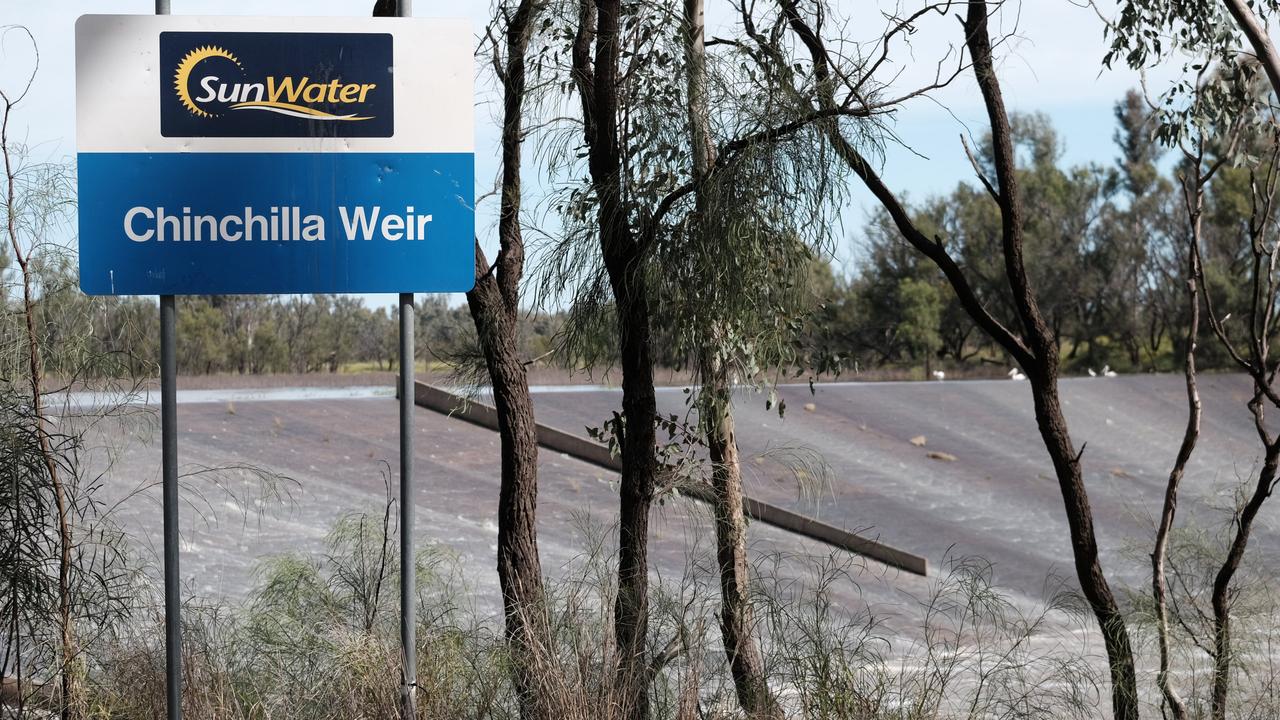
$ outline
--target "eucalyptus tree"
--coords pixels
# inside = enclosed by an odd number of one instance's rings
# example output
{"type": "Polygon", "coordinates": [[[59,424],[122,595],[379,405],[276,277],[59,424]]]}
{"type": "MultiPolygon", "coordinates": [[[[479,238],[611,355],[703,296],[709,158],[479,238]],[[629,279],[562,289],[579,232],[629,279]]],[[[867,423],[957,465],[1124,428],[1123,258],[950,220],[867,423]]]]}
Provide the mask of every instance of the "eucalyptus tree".
{"type": "MultiPolygon", "coordinates": [[[[1224,166],[1213,179],[1212,192],[1231,175],[1243,172],[1248,176],[1248,210],[1235,233],[1248,249],[1249,270],[1245,276],[1241,303],[1225,307],[1215,300],[1214,284],[1208,278],[1216,263],[1207,254],[1197,268],[1204,317],[1220,348],[1253,380],[1253,392],[1247,404],[1262,452],[1262,461],[1251,487],[1243,486],[1237,496],[1229,534],[1230,538],[1212,583],[1213,648],[1214,674],[1211,710],[1215,720],[1226,718],[1232,678],[1242,662],[1233,635],[1233,618],[1239,593],[1236,583],[1256,521],[1280,479],[1280,437],[1266,422],[1266,409],[1280,407],[1280,387],[1276,380],[1276,361],[1271,357],[1277,341],[1276,319],[1280,306],[1280,271],[1275,264],[1280,252],[1280,236],[1277,232],[1277,188],[1280,183],[1280,138],[1273,119],[1259,129],[1265,154],[1255,166],[1246,169],[1224,166]]],[[[1239,162],[1230,148],[1220,145],[1208,163],[1239,162]]]]}
{"type": "MultiPolygon", "coordinates": [[[[585,274],[574,294],[569,335],[588,323],[602,330],[611,308],[623,383],[622,411],[611,428],[621,454],[622,466],[619,494],[617,585],[614,604],[612,645],[616,654],[616,706],[625,716],[648,718],[650,670],[646,645],[648,633],[648,519],[659,481],[653,365],[654,359],[650,269],[644,258],[637,206],[650,203],[657,190],[653,171],[639,182],[629,175],[633,137],[644,129],[657,134],[654,118],[669,103],[646,108],[652,116],[632,122],[622,114],[642,82],[651,96],[674,92],[670,77],[657,72],[659,64],[669,69],[673,62],[670,43],[658,50],[659,31],[671,18],[652,19],[666,7],[629,6],[637,17],[625,28],[620,0],[581,0],[566,8],[570,83],[579,96],[581,144],[587,159],[588,184],[573,189],[563,206],[567,231],[544,273],[556,290],[585,274]],[[635,66],[621,69],[624,41],[635,66]],[[591,238],[598,239],[599,257],[586,248],[591,238]],[[638,39],[635,28],[642,23],[646,37],[638,39]],[[637,49],[649,64],[638,63],[637,49]]],[[[591,350],[575,342],[572,354],[591,350]]],[[[666,158],[653,153],[653,165],[666,158]]]]}
{"type": "MultiPolygon", "coordinates": [[[[867,95],[881,88],[874,75],[888,53],[888,39],[913,31],[922,17],[964,9],[962,23],[968,59],[962,66],[972,68],[990,124],[990,167],[974,164],[984,190],[998,211],[999,259],[1012,319],[1004,321],[975,290],[968,273],[941,234],[931,237],[924,232],[867,157],[845,136],[849,129],[834,121],[824,125],[832,148],[890,216],[905,240],[937,266],[972,320],[1022,368],[1028,378],[1040,434],[1055,469],[1069,527],[1077,579],[1099,625],[1107,652],[1112,686],[1112,711],[1117,720],[1138,718],[1138,701],[1133,653],[1126,622],[1102,568],[1093,515],[1080,464],[1081,455],[1072,442],[1059,395],[1060,350],[1054,329],[1048,322],[1026,264],[1027,218],[1015,150],[1015,139],[998,80],[988,18],[993,9],[985,2],[930,4],[895,23],[886,36],[883,53],[867,57],[829,46],[822,29],[832,25],[829,8],[809,11],[794,0],[779,0],[778,4],[806,55],[800,75],[791,79],[796,93],[818,110],[832,105],[839,96],[867,95]]],[[[798,62],[781,43],[773,43],[768,54],[780,66],[793,66],[798,62]]]]}
{"type": "MultiPolygon", "coordinates": [[[[575,192],[570,211],[587,234],[599,237],[599,263],[589,261],[598,271],[582,285],[603,306],[600,293],[606,285],[611,293],[622,375],[623,413],[611,429],[621,451],[618,582],[614,621],[620,710],[629,717],[649,717],[648,689],[653,671],[648,658],[648,534],[650,507],[659,489],[660,462],[657,452],[657,409],[653,374],[655,277],[657,270],[650,253],[662,217],[679,198],[669,192],[679,171],[674,167],[688,150],[679,137],[683,119],[672,111],[683,106],[681,79],[676,70],[683,48],[675,28],[682,27],[681,15],[666,5],[624,5],[618,0],[582,0],[577,7],[571,51],[571,75],[581,103],[582,133],[588,162],[589,186],[575,192]]],[[[580,291],[574,302],[580,307],[593,299],[580,291]]]]}
{"type": "MultiPolygon", "coordinates": [[[[1161,93],[1157,140],[1182,151],[1193,178],[1212,175],[1211,196],[1242,198],[1229,206],[1230,221],[1224,224],[1225,238],[1200,237],[1198,226],[1206,211],[1203,197],[1187,204],[1187,221],[1198,230],[1192,246],[1199,264],[1195,268],[1204,319],[1224,352],[1251,380],[1254,388],[1247,404],[1262,451],[1262,462],[1250,488],[1243,488],[1233,513],[1228,544],[1211,586],[1212,643],[1208,650],[1214,666],[1211,694],[1211,718],[1221,720],[1227,716],[1232,680],[1239,662],[1233,638],[1233,607],[1237,597],[1235,585],[1258,514],[1275,489],[1280,473],[1280,436],[1267,428],[1266,408],[1280,408],[1280,389],[1276,385],[1277,362],[1271,358],[1280,306],[1280,276],[1275,265],[1280,249],[1276,226],[1277,186],[1280,182],[1280,133],[1276,129],[1275,97],[1280,93],[1280,58],[1266,29],[1280,8],[1274,1],[1210,0],[1181,4],[1128,0],[1108,28],[1113,42],[1105,61],[1143,69],[1162,62],[1181,62],[1181,72],[1161,93]],[[1228,283],[1220,290],[1214,287],[1214,277],[1246,277],[1246,283],[1228,283]],[[1224,261],[1235,269],[1214,268],[1224,261]],[[1213,172],[1200,170],[1207,163],[1213,172]]],[[[1176,696],[1162,686],[1169,704],[1177,706],[1176,696]]]]}
{"type": "Polygon", "coordinates": [[[781,119],[790,105],[779,102],[770,84],[740,70],[746,66],[739,44],[717,37],[708,51],[702,0],[685,0],[683,17],[689,168],[692,202],[680,201],[671,214],[682,213],[654,239],[659,288],[657,314],[670,334],[677,357],[689,357],[697,387],[691,397],[698,419],[698,438],[708,453],[721,596],[720,621],[722,640],[739,703],[750,718],[781,718],[781,707],[768,686],[764,661],[756,640],[743,505],[743,476],[733,414],[734,385],[771,388],[776,373],[795,365],[794,341],[811,299],[808,289],[812,262],[830,245],[828,217],[830,194],[840,192],[832,174],[835,169],[816,134],[807,128],[732,152],[721,166],[720,147],[781,119]]]}
{"type": "Polygon", "coordinates": [[[506,47],[493,40],[493,64],[502,90],[501,170],[497,257],[491,265],[477,239],[475,250],[476,283],[466,297],[486,366],[498,417],[501,446],[501,481],[498,506],[498,573],[503,595],[507,639],[513,655],[513,673],[523,719],[556,717],[547,687],[556,679],[547,672],[552,648],[537,538],[538,451],[537,434],[526,364],[520,353],[520,285],[524,270],[525,249],[521,223],[522,176],[521,153],[523,140],[527,75],[526,64],[530,41],[543,8],[532,0],[498,4],[496,25],[506,47]]]}
{"type": "MultiPolygon", "coordinates": [[[[1184,373],[1188,410],[1187,422],[1180,445],[1167,481],[1152,553],[1152,597],[1154,602],[1159,663],[1156,681],[1163,700],[1174,720],[1185,720],[1188,716],[1186,705],[1172,680],[1173,649],[1171,639],[1169,603],[1169,585],[1167,577],[1168,549],[1176,518],[1180,485],[1199,438],[1202,410],[1197,377],[1197,354],[1202,308],[1200,292],[1204,280],[1201,255],[1207,189],[1217,172],[1222,169],[1227,158],[1208,156],[1210,138],[1199,136],[1187,144],[1180,144],[1183,153],[1182,174],[1183,205],[1186,213],[1187,229],[1184,270],[1180,277],[1186,293],[1186,316],[1184,354],[1184,373]]],[[[1220,675],[1215,672],[1215,689],[1220,675]]]]}
{"type": "MultiPolygon", "coordinates": [[[[742,352],[756,339],[734,323],[773,306],[758,304],[745,313],[747,288],[771,272],[770,284],[780,287],[792,281],[796,250],[805,246],[795,229],[814,217],[773,215],[788,204],[790,187],[770,184],[788,173],[797,178],[815,166],[801,162],[790,168],[796,149],[810,157],[818,144],[802,136],[819,120],[840,115],[868,115],[875,109],[851,103],[793,114],[794,103],[779,104],[766,77],[744,74],[721,86],[709,72],[705,87],[688,61],[702,51],[693,44],[684,8],[672,5],[583,0],[568,10],[570,74],[579,101],[581,152],[564,142],[549,153],[562,176],[575,177],[585,169],[586,181],[570,184],[554,203],[567,229],[548,255],[544,285],[556,293],[569,286],[574,301],[565,335],[574,340],[590,338],[611,322],[622,373],[622,412],[608,427],[621,451],[618,583],[614,620],[620,705],[632,718],[648,716],[647,687],[658,668],[648,655],[648,522],[652,501],[676,479],[666,466],[667,448],[659,448],[653,371],[658,323],[667,335],[698,337],[696,345],[685,345],[709,379],[732,380],[734,370],[757,360],[742,352]],[[715,96],[690,104],[690,87],[696,96],[704,87],[715,96]],[[585,155],[586,169],[575,162],[585,155]]],[[[740,508],[723,492],[721,538],[729,538],[726,575],[733,619],[729,646],[745,652],[744,577],[740,508]]],[[[715,381],[699,400],[717,400],[700,409],[704,433],[722,446],[719,481],[723,490],[737,485],[724,470],[735,467],[726,382],[715,381]]],[[[758,672],[742,673],[747,698],[760,698],[758,672]]],[[[805,180],[805,191],[827,191],[826,170],[805,180]]],[[[746,44],[716,39],[712,42],[738,54],[746,44]]],[[[704,66],[713,71],[719,64],[710,57],[704,66]]]]}
{"type": "MultiPolygon", "coordinates": [[[[750,717],[781,718],[781,711],[769,690],[760,650],[753,637],[754,624],[750,600],[741,468],[734,430],[732,404],[731,351],[750,339],[739,336],[734,317],[719,317],[698,327],[695,367],[703,382],[698,392],[698,409],[712,466],[717,557],[721,582],[721,629],[723,642],[740,704],[750,717]]],[[[738,216],[734,208],[717,206],[713,186],[706,181],[716,161],[713,136],[705,39],[705,14],[703,0],[684,0],[684,16],[687,99],[692,177],[700,185],[694,193],[694,213],[690,220],[692,241],[675,252],[676,267],[693,266],[688,278],[697,295],[688,307],[700,310],[717,306],[716,300],[724,296],[714,279],[730,274],[734,283],[742,280],[736,248],[711,245],[724,217],[731,223],[753,222],[754,218],[738,216]]],[[[690,287],[679,281],[672,284],[673,290],[690,287]]],[[[752,307],[747,313],[755,315],[761,308],[752,307]]]]}
{"type": "MultiPolygon", "coordinates": [[[[548,690],[556,679],[548,670],[553,648],[537,540],[538,452],[537,433],[525,362],[520,353],[521,281],[524,273],[525,247],[521,222],[522,160],[529,46],[544,5],[533,0],[497,3],[494,22],[487,34],[492,55],[492,65],[502,92],[500,206],[497,233],[499,251],[491,265],[478,238],[475,242],[475,285],[467,294],[468,306],[489,379],[498,419],[501,448],[501,476],[498,504],[497,570],[503,597],[506,637],[513,657],[512,672],[522,719],[553,719],[558,713],[548,690]]],[[[394,0],[379,0],[373,14],[394,15],[394,0]]]]}

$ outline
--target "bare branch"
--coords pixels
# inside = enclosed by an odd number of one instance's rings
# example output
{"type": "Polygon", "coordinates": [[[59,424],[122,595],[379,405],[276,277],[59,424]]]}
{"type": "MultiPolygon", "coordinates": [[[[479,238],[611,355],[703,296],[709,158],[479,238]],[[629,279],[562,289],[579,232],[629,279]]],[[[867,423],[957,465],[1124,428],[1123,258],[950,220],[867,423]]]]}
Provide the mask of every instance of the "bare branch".
{"type": "Polygon", "coordinates": [[[968,143],[964,135],[961,133],[960,140],[966,155],[976,175],[990,196],[999,204],[1001,200],[999,194],[982,171],[979,164],[968,143]]]}

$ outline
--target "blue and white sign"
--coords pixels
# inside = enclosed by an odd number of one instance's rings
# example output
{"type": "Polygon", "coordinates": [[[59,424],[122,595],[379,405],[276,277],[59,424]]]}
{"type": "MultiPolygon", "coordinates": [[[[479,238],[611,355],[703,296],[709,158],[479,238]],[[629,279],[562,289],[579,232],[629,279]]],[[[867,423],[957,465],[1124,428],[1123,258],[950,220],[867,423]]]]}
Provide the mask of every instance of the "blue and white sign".
{"type": "Polygon", "coordinates": [[[76,24],[80,266],[81,287],[87,294],[251,294],[357,292],[456,292],[470,289],[474,279],[474,173],[472,36],[466,20],[382,18],[231,18],[89,15],[76,24]]]}

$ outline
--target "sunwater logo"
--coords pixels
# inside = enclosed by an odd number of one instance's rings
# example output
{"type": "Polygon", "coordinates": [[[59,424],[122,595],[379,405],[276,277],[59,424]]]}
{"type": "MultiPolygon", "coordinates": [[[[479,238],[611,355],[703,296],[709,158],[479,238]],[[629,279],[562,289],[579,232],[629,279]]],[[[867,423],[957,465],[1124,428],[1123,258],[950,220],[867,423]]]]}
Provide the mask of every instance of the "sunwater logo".
{"type": "Polygon", "coordinates": [[[224,33],[166,32],[160,36],[161,58],[167,71],[161,91],[161,131],[165,137],[391,137],[393,126],[392,37],[388,34],[296,33],[224,33]]]}

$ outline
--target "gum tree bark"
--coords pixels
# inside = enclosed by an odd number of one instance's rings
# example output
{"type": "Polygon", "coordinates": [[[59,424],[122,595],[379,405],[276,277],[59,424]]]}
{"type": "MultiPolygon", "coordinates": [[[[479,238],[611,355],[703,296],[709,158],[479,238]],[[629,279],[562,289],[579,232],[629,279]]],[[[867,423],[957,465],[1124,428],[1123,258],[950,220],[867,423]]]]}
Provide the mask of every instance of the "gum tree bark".
{"type": "Polygon", "coordinates": [[[1191,234],[1187,250],[1187,286],[1189,319],[1184,349],[1184,372],[1188,409],[1188,418],[1182,441],[1167,482],[1152,555],[1152,589],[1156,615],[1159,662],[1157,685],[1174,720],[1187,720],[1185,703],[1170,682],[1171,651],[1169,634],[1168,589],[1165,569],[1169,536],[1175,520],[1180,483],[1199,436],[1202,411],[1197,382],[1196,353],[1199,329],[1200,307],[1198,290],[1199,266],[1199,250],[1204,202],[1204,189],[1211,173],[1201,174],[1203,156],[1188,157],[1188,167],[1194,162],[1194,177],[1187,178],[1183,190],[1191,234]]]}
{"type": "Polygon", "coordinates": [[[1212,294],[1208,290],[1203,262],[1199,266],[1197,279],[1204,304],[1204,316],[1218,341],[1236,363],[1253,380],[1253,394],[1247,405],[1254,419],[1255,430],[1263,449],[1263,463],[1252,492],[1234,517],[1232,538],[1212,585],[1213,645],[1214,674],[1211,695],[1211,717],[1215,720],[1226,720],[1233,661],[1231,610],[1235,595],[1233,583],[1247,549],[1254,523],[1263,506],[1275,490],[1280,462],[1280,436],[1272,436],[1266,425],[1267,406],[1280,407],[1280,397],[1274,385],[1275,373],[1270,356],[1275,331],[1273,309],[1280,298],[1280,285],[1274,260],[1280,249],[1280,241],[1273,238],[1275,201],[1280,178],[1280,138],[1269,132],[1272,144],[1265,166],[1265,177],[1260,179],[1251,173],[1252,211],[1247,224],[1251,263],[1250,303],[1243,321],[1246,325],[1245,350],[1241,350],[1228,334],[1224,317],[1218,316],[1212,294]]]}
{"type": "MultiPolygon", "coordinates": [[[[1270,311],[1276,300],[1274,262],[1264,262],[1260,251],[1270,224],[1276,186],[1275,164],[1280,155],[1279,150],[1271,156],[1271,167],[1262,198],[1255,195],[1255,217],[1250,220],[1250,238],[1255,258],[1254,267],[1253,303],[1250,315],[1250,361],[1242,364],[1254,379],[1255,393],[1250,405],[1259,437],[1264,447],[1264,461],[1252,494],[1235,519],[1235,531],[1226,556],[1215,577],[1211,596],[1214,624],[1214,656],[1215,668],[1212,692],[1211,713],[1212,720],[1225,720],[1231,677],[1232,652],[1231,621],[1232,583],[1242,561],[1250,537],[1252,526],[1262,506],[1275,489],[1277,469],[1280,464],[1280,436],[1271,438],[1265,426],[1265,407],[1267,403],[1280,407],[1280,399],[1273,388],[1274,371],[1268,373],[1271,322],[1270,311]],[[1260,290],[1263,273],[1268,291],[1260,290]],[[1261,308],[1260,295],[1269,303],[1261,308]]],[[[1280,56],[1267,31],[1264,23],[1245,0],[1223,0],[1224,4],[1245,36],[1264,70],[1273,92],[1280,92],[1280,56]]],[[[1210,325],[1221,342],[1230,347],[1225,330],[1209,306],[1210,325]]],[[[1201,277],[1202,292],[1208,304],[1211,300],[1201,277]]],[[[1274,244],[1267,253],[1273,261],[1277,248],[1274,244]]],[[[1238,361],[1242,359],[1232,350],[1238,361]]]]}
{"type": "Polygon", "coordinates": [[[781,710],[769,689],[762,656],[754,636],[755,622],[749,595],[749,576],[746,548],[746,522],[743,512],[742,474],[731,403],[731,388],[725,366],[714,358],[714,350],[705,350],[699,359],[708,397],[701,403],[700,414],[706,413],[702,420],[711,463],[718,564],[722,599],[720,618],[722,639],[739,703],[749,718],[782,718],[781,710]]]}
{"type": "MultiPolygon", "coordinates": [[[[1232,644],[1231,608],[1234,597],[1232,582],[1239,568],[1249,541],[1252,527],[1262,506],[1274,490],[1280,458],[1280,444],[1272,440],[1267,444],[1263,465],[1253,492],[1235,520],[1235,531],[1227,555],[1215,576],[1211,598],[1214,624],[1214,675],[1212,692],[1211,713],[1212,720],[1225,720],[1230,688],[1233,657],[1232,644]]],[[[1263,402],[1259,399],[1253,402],[1258,423],[1262,423],[1263,402]]]]}
{"type": "Polygon", "coordinates": [[[523,274],[525,250],[520,222],[523,104],[526,93],[526,59],[535,13],[533,0],[521,0],[513,9],[504,5],[497,10],[506,16],[506,59],[499,73],[503,90],[502,171],[498,233],[500,245],[496,261],[491,268],[478,241],[475,248],[476,284],[466,296],[488,371],[498,417],[501,448],[501,482],[498,505],[498,536],[497,567],[503,598],[507,640],[514,658],[512,669],[524,720],[548,720],[554,716],[548,696],[548,668],[552,653],[537,538],[538,451],[536,426],[526,367],[519,354],[519,284],[523,274]]]}
{"type": "Polygon", "coordinates": [[[658,463],[656,455],[656,396],[654,388],[651,315],[648,284],[644,275],[643,246],[631,224],[623,196],[621,158],[618,134],[619,92],[620,0],[582,0],[572,52],[573,78],[581,98],[589,173],[597,204],[596,221],[603,260],[614,298],[622,373],[623,426],[619,428],[622,466],[620,492],[618,584],[614,621],[618,671],[617,702],[625,716],[642,720],[649,716],[648,688],[650,673],[646,643],[648,632],[648,539],[649,515],[655,492],[658,463]]]}
{"type": "MultiPolygon", "coordinates": [[[[1021,365],[1030,382],[1039,432],[1052,461],[1066,512],[1077,579],[1099,625],[1108,657],[1112,688],[1113,717],[1117,720],[1136,720],[1139,715],[1133,654],[1126,623],[1101,566],[1092,512],[1080,465],[1080,454],[1074,447],[1062,409],[1058,388],[1059,350],[1053,333],[1040,312],[1036,295],[1028,280],[1023,257],[1022,199],[1019,192],[1011,130],[994,65],[988,26],[988,3],[977,0],[969,2],[964,27],[973,70],[986,107],[992,135],[997,182],[981,179],[1002,213],[1001,237],[1004,269],[1021,326],[1021,336],[1003,325],[983,305],[940,239],[931,239],[919,229],[894,193],[886,186],[869,162],[846,140],[834,122],[826,126],[835,151],[879,201],[907,241],[936,264],[951,285],[961,305],[973,320],[1021,365]]],[[[832,98],[833,62],[823,42],[804,19],[795,0],[779,0],[792,29],[810,54],[819,88],[819,102],[828,107],[832,98]]]]}
{"type": "MultiPolygon", "coordinates": [[[[746,522],[743,510],[742,474],[732,412],[732,389],[728,369],[716,349],[722,340],[717,329],[711,328],[697,357],[698,371],[704,385],[700,391],[699,414],[711,461],[717,552],[722,601],[720,615],[721,635],[739,703],[750,718],[781,718],[781,710],[769,691],[762,656],[753,635],[754,619],[749,597],[749,576],[746,549],[746,522]]],[[[702,188],[717,159],[709,122],[704,10],[704,0],[684,0],[684,13],[688,108],[694,179],[700,188],[694,192],[696,233],[707,232],[701,220],[714,210],[702,188]]]]}

